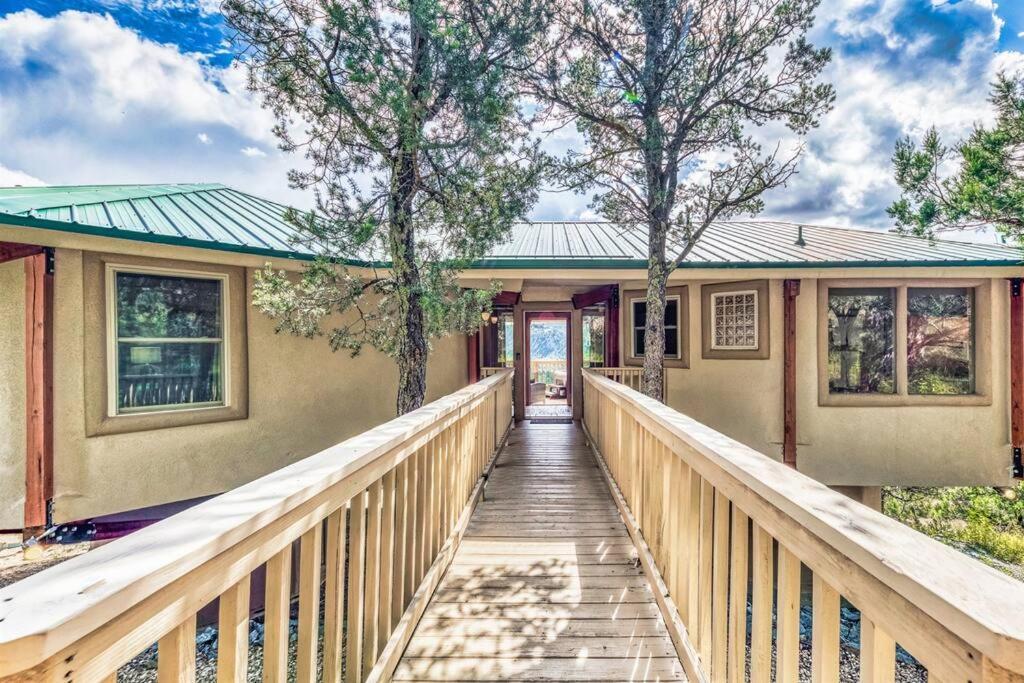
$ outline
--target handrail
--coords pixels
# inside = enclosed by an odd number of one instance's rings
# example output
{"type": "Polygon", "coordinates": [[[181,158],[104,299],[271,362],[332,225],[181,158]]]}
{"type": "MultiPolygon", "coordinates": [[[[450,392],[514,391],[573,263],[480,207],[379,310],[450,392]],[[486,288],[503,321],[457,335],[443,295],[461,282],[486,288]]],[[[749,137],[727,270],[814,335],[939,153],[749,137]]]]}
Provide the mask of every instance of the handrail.
{"type": "Polygon", "coordinates": [[[840,596],[861,610],[861,680],[893,680],[897,643],[928,669],[930,681],[1024,680],[1024,585],[821,484],[816,481],[668,407],[595,372],[584,373],[584,425],[643,548],[651,576],[665,587],[664,610],[689,676],[695,680],[743,681],[749,651],[751,682],[771,680],[773,640],[778,653],[775,681],[798,680],[801,562],[813,572],[812,639],[814,681],[839,680],[840,596]],[[748,598],[753,616],[748,640],[748,598]]]}
{"type": "Polygon", "coordinates": [[[634,366],[630,367],[612,367],[590,368],[589,371],[626,385],[633,389],[640,391],[642,384],[643,368],[639,366],[634,366]]]}
{"type": "Polygon", "coordinates": [[[0,590],[0,680],[111,680],[119,667],[157,641],[160,680],[171,680],[194,673],[196,613],[220,596],[220,638],[218,668],[228,667],[244,680],[248,638],[249,576],[267,563],[264,668],[269,681],[286,670],[293,542],[299,540],[299,562],[296,570],[299,593],[298,681],[316,677],[319,600],[322,573],[326,581],[323,649],[325,681],[338,681],[342,670],[342,601],[347,594],[347,681],[364,681],[398,626],[406,623],[421,584],[440,575],[431,565],[450,553],[446,542],[478,495],[479,483],[512,420],[511,370],[504,370],[412,412],[111,543],[0,590]]]}

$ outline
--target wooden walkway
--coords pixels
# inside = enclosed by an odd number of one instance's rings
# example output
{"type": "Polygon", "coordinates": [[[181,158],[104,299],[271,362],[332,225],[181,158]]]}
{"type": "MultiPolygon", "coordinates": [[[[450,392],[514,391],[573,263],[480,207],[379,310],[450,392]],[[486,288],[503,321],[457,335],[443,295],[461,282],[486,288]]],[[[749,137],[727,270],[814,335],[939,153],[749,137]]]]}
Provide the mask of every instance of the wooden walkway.
{"type": "Polygon", "coordinates": [[[648,583],[635,562],[636,552],[579,426],[523,424],[512,432],[449,571],[433,597],[394,676],[395,681],[679,681],[685,679],[648,583]]]}

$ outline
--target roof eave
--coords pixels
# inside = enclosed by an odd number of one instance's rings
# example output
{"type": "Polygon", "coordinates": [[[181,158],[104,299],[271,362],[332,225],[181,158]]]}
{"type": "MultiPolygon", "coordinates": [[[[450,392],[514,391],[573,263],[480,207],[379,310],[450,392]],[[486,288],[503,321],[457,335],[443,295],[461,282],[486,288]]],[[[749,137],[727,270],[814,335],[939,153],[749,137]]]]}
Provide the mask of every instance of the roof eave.
{"type": "MultiPolygon", "coordinates": [[[[8,214],[0,214],[0,224],[43,229],[136,242],[143,242],[208,250],[255,255],[278,259],[284,259],[309,262],[315,260],[315,255],[299,252],[237,244],[231,244],[149,232],[139,232],[133,231],[128,234],[122,229],[104,227],[8,214]]],[[[342,264],[353,267],[372,268],[387,267],[385,263],[356,259],[343,259],[342,264]]]]}
{"type": "MultiPolygon", "coordinates": [[[[312,254],[286,250],[210,241],[151,232],[133,231],[4,213],[0,215],[0,224],[49,230],[124,240],[261,256],[270,258],[309,262],[317,258],[312,254]]],[[[1024,267],[1023,259],[979,259],[861,260],[809,262],[811,261],[687,262],[679,265],[678,269],[829,269],[858,268],[1024,267]]],[[[515,269],[564,270],[646,270],[648,263],[646,259],[619,258],[521,258],[499,257],[481,259],[468,265],[466,270],[511,270],[515,269]]],[[[338,262],[351,267],[370,268],[387,268],[389,263],[357,259],[345,259],[338,262]]]]}

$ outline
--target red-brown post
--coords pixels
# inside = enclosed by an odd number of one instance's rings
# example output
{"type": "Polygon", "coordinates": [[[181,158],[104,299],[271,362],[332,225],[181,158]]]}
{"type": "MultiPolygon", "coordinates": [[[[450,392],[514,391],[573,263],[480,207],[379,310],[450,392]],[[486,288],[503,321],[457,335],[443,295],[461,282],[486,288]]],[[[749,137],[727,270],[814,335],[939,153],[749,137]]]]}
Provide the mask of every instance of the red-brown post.
{"type": "Polygon", "coordinates": [[[24,533],[26,537],[37,534],[46,528],[47,520],[47,505],[53,494],[53,407],[52,394],[53,320],[53,257],[51,249],[44,252],[25,257],[25,308],[27,411],[26,490],[24,508],[24,533]]]}
{"type": "Polygon", "coordinates": [[[783,283],[784,305],[784,423],[783,446],[783,462],[795,469],[797,462],[796,372],[796,298],[800,292],[800,280],[788,279],[783,283]]]}
{"type": "Polygon", "coordinates": [[[1013,278],[1009,280],[1010,286],[1010,370],[1011,392],[1011,429],[1012,469],[1014,478],[1024,478],[1024,463],[1022,463],[1022,449],[1024,449],[1024,295],[1022,295],[1022,278],[1013,278]]]}
{"type": "Polygon", "coordinates": [[[607,367],[619,367],[619,330],[620,312],[619,289],[617,285],[612,285],[607,303],[606,312],[607,317],[606,332],[606,363],[607,367]]]}

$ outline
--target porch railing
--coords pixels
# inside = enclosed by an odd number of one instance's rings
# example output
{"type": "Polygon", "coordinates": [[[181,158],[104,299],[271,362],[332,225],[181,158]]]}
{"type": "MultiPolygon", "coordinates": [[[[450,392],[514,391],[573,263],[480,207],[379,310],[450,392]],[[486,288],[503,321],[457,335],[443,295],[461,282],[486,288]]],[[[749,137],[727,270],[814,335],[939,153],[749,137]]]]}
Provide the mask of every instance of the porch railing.
{"type": "Polygon", "coordinates": [[[1024,585],[830,489],[812,479],[598,373],[584,373],[584,421],[640,553],[690,680],[744,682],[748,659],[751,682],[797,682],[800,672],[802,606],[811,619],[812,681],[839,681],[841,615],[857,614],[841,607],[841,597],[860,611],[860,681],[894,681],[898,643],[927,669],[930,682],[1024,681],[1024,585]],[[809,602],[800,590],[802,565],[813,579],[809,602]]]}
{"type": "MultiPolygon", "coordinates": [[[[643,372],[643,368],[638,366],[631,366],[629,367],[612,367],[590,368],[589,371],[601,376],[606,377],[614,381],[625,385],[637,391],[641,391],[643,372]]],[[[663,370],[663,386],[667,391],[667,373],[663,370]]]]}
{"type": "Polygon", "coordinates": [[[504,370],[413,412],[137,532],[0,590],[0,680],[115,681],[117,669],[156,642],[158,681],[191,681],[195,677],[197,612],[219,597],[217,681],[246,681],[249,644],[250,574],[265,564],[264,681],[281,683],[289,678],[290,617],[294,582],[299,588],[295,681],[316,681],[319,656],[325,683],[387,679],[461,539],[487,470],[512,420],[511,370],[504,370]],[[298,563],[292,567],[292,545],[298,543],[298,563]],[[323,586],[323,630],[319,627],[323,586]]]}

